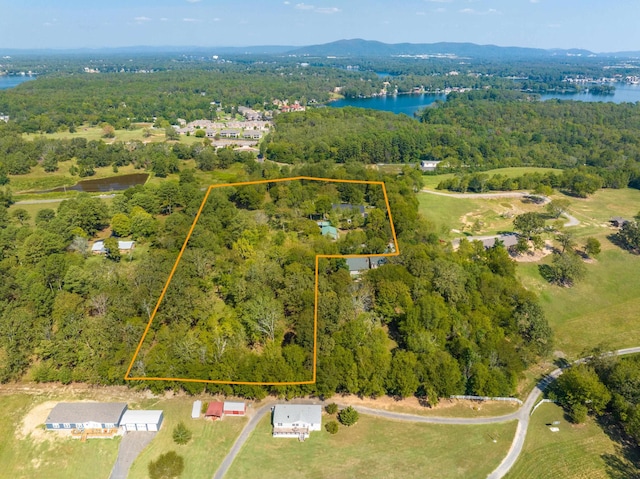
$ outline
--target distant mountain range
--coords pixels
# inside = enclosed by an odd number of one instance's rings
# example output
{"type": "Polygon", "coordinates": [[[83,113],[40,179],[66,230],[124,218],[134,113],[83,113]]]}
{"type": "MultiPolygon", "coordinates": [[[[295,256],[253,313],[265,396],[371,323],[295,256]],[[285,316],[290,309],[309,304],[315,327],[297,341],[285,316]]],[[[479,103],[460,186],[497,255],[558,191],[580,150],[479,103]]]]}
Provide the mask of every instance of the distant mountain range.
{"type": "Polygon", "coordinates": [[[357,57],[418,56],[449,56],[471,58],[500,59],[529,58],[545,58],[562,56],[640,58],[640,51],[597,53],[582,49],[545,49],[521,47],[505,47],[493,45],[480,45],[472,43],[441,42],[437,43],[404,43],[390,44],[377,41],[358,39],[346,39],[324,44],[299,47],[294,46],[274,45],[237,47],[157,46],[137,46],[89,49],[89,48],[60,50],[52,49],[0,49],[0,55],[31,54],[106,54],[114,55],[129,54],[171,54],[234,55],[288,55],[316,57],[332,56],[345,58],[357,57]]]}
{"type": "Polygon", "coordinates": [[[561,56],[602,57],[640,57],[640,52],[596,53],[582,49],[544,49],[521,47],[505,47],[493,45],[480,45],[472,43],[463,43],[447,42],[416,44],[410,43],[387,44],[381,42],[358,39],[341,40],[325,44],[302,47],[285,52],[289,54],[312,56],[359,57],[374,56],[396,56],[405,55],[409,56],[426,55],[432,56],[447,55],[472,58],[499,58],[504,59],[561,56]]]}

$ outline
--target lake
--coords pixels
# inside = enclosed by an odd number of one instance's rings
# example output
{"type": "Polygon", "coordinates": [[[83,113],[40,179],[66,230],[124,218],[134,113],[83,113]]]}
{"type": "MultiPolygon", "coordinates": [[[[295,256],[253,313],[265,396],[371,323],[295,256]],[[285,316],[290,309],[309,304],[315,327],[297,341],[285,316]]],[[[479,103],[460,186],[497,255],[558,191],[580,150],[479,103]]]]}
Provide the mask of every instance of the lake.
{"type": "MultiPolygon", "coordinates": [[[[413,116],[418,111],[433,103],[437,100],[446,100],[446,94],[403,94],[395,96],[380,96],[368,98],[344,99],[327,103],[332,107],[344,107],[349,106],[374,109],[396,113],[403,113],[409,116],[413,116]]],[[[587,93],[561,94],[541,94],[541,100],[556,99],[591,102],[612,102],[616,103],[629,102],[634,103],[640,101],[640,85],[617,83],[613,85],[616,89],[613,95],[595,95],[587,93]]]]}
{"type": "Polygon", "coordinates": [[[74,191],[89,192],[99,192],[122,191],[134,186],[144,184],[150,175],[144,173],[137,173],[97,179],[92,179],[82,180],[70,187],[61,187],[45,191],[39,193],[74,191]]]}
{"type": "Polygon", "coordinates": [[[8,76],[4,75],[0,77],[0,90],[12,88],[24,82],[37,79],[35,76],[8,76]]]}
{"type": "Polygon", "coordinates": [[[636,84],[614,83],[609,85],[615,86],[615,91],[613,95],[595,95],[588,93],[583,93],[563,94],[559,93],[549,94],[541,94],[541,100],[555,99],[579,101],[592,102],[607,102],[620,103],[627,102],[634,103],[640,101],[640,85],[636,84]]]}
{"type": "Polygon", "coordinates": [[[349,106],[373,109],[392,112],[397,114],[402,113],[412,117],[416,111],[422,109],[438,100],[446,100],[445,94],[404,94],[394,96],[390,95],[367,98],[343,99],[329,103],[329,107],[337,107],[337,108],[349,106]]]}

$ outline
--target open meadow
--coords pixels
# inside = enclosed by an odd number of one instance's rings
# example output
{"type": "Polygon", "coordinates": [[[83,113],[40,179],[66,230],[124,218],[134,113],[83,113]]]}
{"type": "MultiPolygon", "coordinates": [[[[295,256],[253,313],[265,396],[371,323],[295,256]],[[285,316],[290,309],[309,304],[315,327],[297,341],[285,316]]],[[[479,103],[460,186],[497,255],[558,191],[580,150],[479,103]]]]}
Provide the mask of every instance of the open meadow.
{"type": "MultiPolygon", "coordinates": [[[[584,424],[574,425],[568,422],[564,416],[562,408],[554,404],[547,403],[540,406],[532,416],[529,426],[523,451],[506,479],[601,479],[631,479],[639,476],[640,470],[634,466],[629,457],[629,451],[622,450],[621,445],[610,437],[590,416],[584,424]],[[559,432],[552,432],[548,427],[558,420],[559,432]]],[[[637,461],[638,457],[632,458],[637,461]]]]}
{"type": "MultiPolygon", "coordinates": [[[[270,416],[266,416],[258,425],[232,465],[227,475],[231,478],[277,478],[286,477],[313,478],[337,477],[344,478],[410,478],[414,477],[463,478],[468,479],[483,478],[497,466],[506,454],[515,432],[515,422],[475,426],[462,426],[417,424],[385,420],[361,414],[359,422],[350,428],[341,426],[337,435],[331,435],[324,430],[313,433],[303,444],[294,439],[271,438],[270,416]]],[[[324,422],[330,419],[325,415],[324,422]]]]}

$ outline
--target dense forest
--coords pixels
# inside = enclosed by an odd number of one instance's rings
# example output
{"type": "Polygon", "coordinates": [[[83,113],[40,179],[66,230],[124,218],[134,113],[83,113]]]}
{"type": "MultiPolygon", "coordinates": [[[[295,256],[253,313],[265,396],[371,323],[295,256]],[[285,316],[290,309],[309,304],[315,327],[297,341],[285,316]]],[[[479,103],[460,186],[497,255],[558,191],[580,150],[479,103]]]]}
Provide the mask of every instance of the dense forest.
{"type": "MultiPolygon", "coordinates": [[[[414,192],[420,188],[419,175],[381,176],[354,163],[339,167],[320,163],[280,169],[255,163],[244,168],[248,178],[273,178],[294,174],[385,180],[402,254],[354,282],[341,259],[322,264],[320,288],[317,385],[273,387],[207,385],[208,390],[260,397],[273,390],[290,395],[344,392],[375,396],[383,394],[428,396],[430,401],[452,393],[511,394],[521,371],[549,349],[552,335],[534,296],[519,285],[511,259],[502,247],[485,250],[469,244],[454,253],[438,241],[432,227],[419,217],[414,192]]],[[[1,379],[7,381],[27,377],[40,381],[83,381],[96,384],[122,384],[124,374],[204,194],[188,170],[182,170],[179,182],[165,181],[158,187],[137,186],[114,198],[111,206],[85,195],[62,202],[56,210],[42,209],[31,227],[24,216],[0,210],[1,262],[0,329],[1,379]],[[121,255],[114,251],[104,256],[89,255],[89,245],[96,234],[110,227],[113,233],[140,242],[132,255],[121,255]]],[[[347,228],[336,242],[325,239],[307,215],[327,212],[327,205],[336,201],[379,206],[379,192],[358,188],[318,188],[272,185],[240,194],[240,189],[216,192],[207,208],[185,263],[174,280],[180,308],[168,303],[153,332],[153,347],[143,351],[143,361],[135,364],[136,372],[211,375],[230,374],[237,380],[264,380],[273,374],[284,380],[309,370],[309,321],[313,319],[310,298],[315,254],[319,252],[339,253],[382,252],[389,238],[388,222],[373,213],[353,231],[347,228]],[[274,329],[256,327],[266,308],[274,312],[274,329]]],[[[204,384],[141,383],[155,390],[179,386],[193,392],[204,389],[204,384]]]]}

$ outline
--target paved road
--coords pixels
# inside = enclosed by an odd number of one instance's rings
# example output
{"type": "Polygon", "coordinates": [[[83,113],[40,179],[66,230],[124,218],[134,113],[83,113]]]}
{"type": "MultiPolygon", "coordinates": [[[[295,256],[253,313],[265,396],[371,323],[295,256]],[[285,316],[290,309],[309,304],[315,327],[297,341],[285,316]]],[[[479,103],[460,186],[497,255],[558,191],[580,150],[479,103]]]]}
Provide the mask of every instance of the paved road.
{"type": "MultiPolygon", "coordinates": [[[[563,369],[558,368],[537,383],[523,404],[516,412],[500,416],[471,418],[437,417],[424,416],[374,409],[362,406],[354,406],[355,409],[364,414],[376,416],[388,419],[412,422],[439,424],[468,425],[499,423],[514,420],[518,421],[515,435],[507,455],[496,469],[486,479],[502,479],[515,463],[523,448],[531,414],[534,407],[547,387],[562,374],[563,369]]],[[[266,413],[270,412],[275,403],[268,403],[256,410],[254,415],[244,428],[219,468],[214,474],[213,479],[223,479],[230,466],[253,430],[266,413]]],[[[640,346],[613,351],[611,355],[624,355],[640,353],[640,346]]],[[[301,399],[294,402],[304,404],[319,404],[323,405],[327,402],[301,399]]],[[[574,362],[577,363],[583,362],[588,358],[583,358],[574,362]]],[[[338,403],[341,407],[346,405],[338,403]]]]}
{"type": "Polygon", "coordinates": [[[128,432],[123,437],[119,447],[118,455],[109,479],[127,479],[128,473],[131,466],[137,457],[142,451],[152,440],[156,436],[157,432],[128,432]]]}
{"type": "Polygon", "coordinates": [[[521,191],[493,193],[446,193],[438,191],[427,189],[422,189],[421,192],[436,195],[449,197],[470,199],[477,198],[483,199],[500,198],[512,198],[525,197],[530,195],[530,193],[525,191],[521,191]]]}
{"type": "Polygon", "coordinates": [[[270,412],[273,406],[272,402],[261,407],[255,411],[253,416],[243,429],[241,433],[233,445],[231,449],[218,469],[213,476],[214,479],[222,479],[233,462],[235,458],[251,433],[266,413],[270,412]]]}

